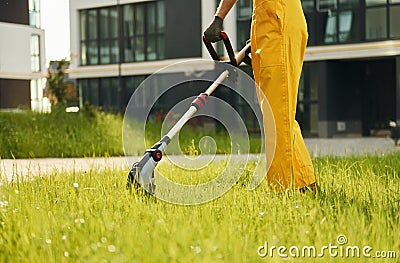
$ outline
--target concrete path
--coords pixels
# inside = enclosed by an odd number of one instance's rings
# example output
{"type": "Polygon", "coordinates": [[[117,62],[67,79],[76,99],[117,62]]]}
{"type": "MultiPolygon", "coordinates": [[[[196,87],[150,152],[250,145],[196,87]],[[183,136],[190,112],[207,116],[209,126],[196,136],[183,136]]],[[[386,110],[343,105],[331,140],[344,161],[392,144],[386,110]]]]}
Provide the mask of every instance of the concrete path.
{"type": "Polygon", "coordinates": [[[312,157],[320,157],[329,155],[340,156],[349,156],[371,154],[382,154],[390,152],[396,151],[400,153],[400,146],[394,146],[393,140],[389,138],[358,137],[356,138],[343,138],[321,139],[316,138],[314,139],[305,139],[306,145],[312,157]]]}
{"type": "MultiPolygon", "coordinates": [[[[8,180],[17,179],[18,176],[37,176],[50,174],[54,172],[76,172],[92,170],[101,170],[107,168],[116,169],[128,169],[132,164],[128,164],[125,157],[113,157],[111,158],[62,158],[26,159],[4,159],[0,160],[0,178],[8,180]]],[[[395,147],[392,140],[388,138],[339,138],[337,139],[306,139],[305,141],[310,153],[313,158],[329,155],[340,156],[350,156],[370,154],[383,154],[391,152],[398,152],[400,155],[400,146],[395,147]]],[[[132,158],[132,162],[140,159],[141,156],[132,158]]]]}
{"type": "Polygon", "coordinates": [[[50,158],[28,159],[4,159],[0,160],[0,178],[8,180],[18,180],[18,178],[16,177],[25,176],[23,177],[46,175],[59,172],[72,172],[74,171],[79,172],[93,170],[101,170],[107,168],[115,169],[116,170],[121,168],[124,169],[128,167],[125,160],[125,157],[113,157],[111,158],[50,158]]]}

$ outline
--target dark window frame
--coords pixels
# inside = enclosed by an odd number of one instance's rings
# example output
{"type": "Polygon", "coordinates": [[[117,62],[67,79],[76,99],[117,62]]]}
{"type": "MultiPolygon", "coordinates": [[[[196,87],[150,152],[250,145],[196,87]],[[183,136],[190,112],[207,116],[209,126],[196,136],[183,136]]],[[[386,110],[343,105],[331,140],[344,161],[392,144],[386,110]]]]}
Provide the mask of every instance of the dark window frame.
{"type": "MultiPolygon", "coordinates": [[[[129,7],[133,8],[133,25],[131,25],[133,28],[133,35],[126,35],[127,30],[125,29],[125,25],[124,20],[125,13],[123,10],[121,13],[121,23],[122,27],[121,30],[122,34],[121,49],[124,52],[120,52],[122,56],[122,61],[127,62],[132,62],[153,61],[165,59],[165,28],[162,30],[159,29],[162,22],[165,26],[165,20],[164,22],[159,21],[158,9],[162,3],[164,11],[166,13],[165,0],[159,0],[157,1],[153,1],[124,5],[121,8],[123,9],[129,7]],[[144,56],[143,59],[138,59],[136,54],[132,53],[132,59],[126,58],[125,53],[126,44],[129,40],[132,44],[134,46],[137,45],[139,39],[142,39],[143,43],[142,51],[144,56]],[[143,8],[143,32],[138,32],[135,24],[137,12],[138,8],[143,8]],[[155,7],[154,8],[155,16],[155,25],[154,23],[155,31],[150,33],[148,19],[151,6],[155,7]],[[150,42],[150,38],[156,39],[154,43],[155,45],[154,52],[156,57],[152,58],[150,56],[150,52],[147,50],[150,42]],[[161,45],[160,42],[162,39],[164,42],[164,50],[161,50],[162,43],[161,45]]],[[[133,46],[132,51],[135,49],[133,46]]]]}
{"type": "Polygon", "coordinates": [[[161,6],[166,13],[165,0],[152,1],[129,4],[79,10],[79,27],[80,31],[79,35],[80,49],[80,61],[82,66],[113,64],[127,62],[152,61],[165,59],[165,27],[166,21],[159,21],[158,8],[161,6]],[[140,7],[144,7],[144,33],[136,33],[135,18],[133,21],[133,36],[126,36],[124,21],[124,7],[131,6],[134,10],[134,16],[136,16],[136,8],[140,7]],[[143,37],[143,49],[144,59],[128,59],[125,55],[126,40],[136,40],[143,37]],[[154,6],[155,18],[155,32],[149,32],[148,18],[150,6],[154,6]],[[107,26],[109,31],[107,36],[102,36],[101,31],[102,16],[101,13],[107,10],[107,26]],[[110,12],[117,11],[117,34],[113,36],[110,32],[112,26],[113,18],[110,12]],[[151,57],[148,49],[151,37],[155,39],[153,53],[155,53],[155,57],[151,57]],[[108,57],[104,60],[101,50],[105,42],[106,44],[108,57]],[[94,14],[95,33],[90,26],[90,13],[94,14]],[[113,48],[115,48],[116,41],[118,50],[113,58],[113,48]],[[93,55],[91,55],[92,49],[95,46],[93,55]],[[161,25],[164,25],[164,29],[160,30],[161,25]]]}
{"type": "Polygon", "coordinates": [[[390,18],[390,13],[391,7],[398,6],[400,5],[400,3],[393,3],[389,0],[382,4],[367,5],[365,0],[359,0],[357,4],[344,6],[340,2],[340,0],[335,0],[336,3],[333,8],[329,9],[329,8],[321,10],[318,6],[318,0],[312,0],[314,7],[310,8],[304,9],[305,15],[307,19],[309,30],[312,33],[309,37],[309,46],[315,46],[324,45],[358,43],[400,39],[400,37],[391,37],[390,18]],[[386,29],[385,36],[381,38],[375,38],[367,39],[366,29],[366,16],[367,10],[381,8],[386,7],[386,29]],[[356,34],[356,37],[347,41],[340,41],[340,35],[339,28],[340,24],[339,19],[339,13],[352,10],[353,14],[357,14],[359,20],[356,26],[357,31],[349,34],[356,34]],[[327,43],[324,41],[326,29],[326,25],[327,19],[323,17],[332,12],[336,12],[335,31],[335,41],[327,43]],[[309,19],[314,22],[310,24],[309,19]]]}

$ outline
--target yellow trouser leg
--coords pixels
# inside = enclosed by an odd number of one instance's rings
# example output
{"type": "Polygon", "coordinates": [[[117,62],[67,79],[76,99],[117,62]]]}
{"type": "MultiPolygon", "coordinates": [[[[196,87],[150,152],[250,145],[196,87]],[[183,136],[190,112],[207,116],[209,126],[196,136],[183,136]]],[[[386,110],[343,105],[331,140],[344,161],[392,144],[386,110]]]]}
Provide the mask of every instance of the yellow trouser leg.
{"type": "MultiPolygon", "coordinates": [[[[305,20],[299,0],[254,0],[254,8],[251,37],[252,48],[253,68],[256,83],[264,94],[271,108],[276,127],[276,147],[270,168],[267,175],[268,183],[280,188],[286,189],[291,187],[300,188],[315,183],[315,177],[311,159],[307,150],[298,124],[295,120],[298,87],[308,35],[305,20]]],[[[267,150],[267,161],[269,161],[268,154],[271,150],[268,146],[271,138],[275,132],[268,120],[264,117],[264,128],[267,150]]],[[[262,96],[259,96],[260,105],[264,115],[268,108],[262,96]]]]}

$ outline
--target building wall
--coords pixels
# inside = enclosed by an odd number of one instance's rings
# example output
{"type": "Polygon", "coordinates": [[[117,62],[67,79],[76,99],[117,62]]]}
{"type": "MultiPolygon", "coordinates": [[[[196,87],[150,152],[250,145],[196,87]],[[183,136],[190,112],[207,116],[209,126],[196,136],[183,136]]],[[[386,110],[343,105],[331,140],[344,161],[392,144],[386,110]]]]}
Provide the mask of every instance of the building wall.
{"type": "Polygon", "coordinates": [[[32,7],[32,15],[30,18],[30,1],[26,0],[14,0],[12,1],[0,1],[0,68],[1,90],[1,98],[0,108],[19,107],[29,107],[33,106],[33,109],[41,109],[39,105],[42,98],[44,79],[47,73],[45,63],[45,35],[44,30],[40,29],[40,15],[39,2],[35,1],[32,7]],[[39,41],[38,48],[32,39],[32,35],[39,41]],[[32,67],[32,57],[35,62],[32,67]],[[34,55],[31,54],[34,49],[34,55]]]}
{"type": "Polygon", "coordinates": [[[45,57],[45,40],[44,30],[24,25],[5,23],[0,23],[0,35],[1,39],[0,44],[0,78],[21,79],[29,80],[32,79],[42,78],[46,76],[45,57]],[[40,72],[32,73],[31,64],[31,35],[39,35],[40,41],[41,60],[40,63],[41,68],[40,72]]]}
{"type": "MultiPolygon", "coordinates": [[[[308,23],[309,41],[305,56],[305,68],[310,67],[309,71],[302,72],[306,75],[311,75],[318,71],[318,96],[316,103],[318,110],[318,135],[322,137],[374,135],[380,133],[376,131],[388,129],[389,120],[400,119],[398,110],[400,103],[399,90],[396,90],[396,85],[399,81],[400,74],[396,73],[396,61],[400,55],[400,32],[397,25],[400,25],[400,2],[392,1],[356,0],[352,1],[342,0],[322,1],[302,0],[303,8],[308,23]]],[[[311,115],[307,116],[298,111],[299,119],[311,119],[311,115]]],[[[311,89],[310,85],[305,89],[311,89]]]]}

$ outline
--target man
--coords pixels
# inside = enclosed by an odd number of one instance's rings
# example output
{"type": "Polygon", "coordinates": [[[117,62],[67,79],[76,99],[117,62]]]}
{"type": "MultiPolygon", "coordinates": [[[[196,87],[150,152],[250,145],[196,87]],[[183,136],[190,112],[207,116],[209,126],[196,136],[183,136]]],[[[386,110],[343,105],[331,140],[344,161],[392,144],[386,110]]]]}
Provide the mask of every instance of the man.
{"type": "MultiPolygon", "coordinates": [[[[276,127],[276,147],[270,168],[267,174],[268,184],[277,190],[296,189],[303,191],[308,189],[316,190],[317,186],[312,161],[304,143],[299,126],[295,119],[298,87],[308,35],[307,27],[300,0],[253,0],[253,12],[251,32],[251,46],[252,64],[255,82],[265,96],[258,96],[260,106],[263,113],[264,123],[264,131],[267,147],[275,132],[267,122],[268,102],[271,108],[276,127]],[[268,99],[267,103],[264,98],[268,99]]],[[[221,0],[214,19],[204,33],[205,37],[212,42],[219,41],[224,19],[235,4],[237,0],[221,0]]],[[[267,149],[267,162],[269,153],[267,149]]]]}

